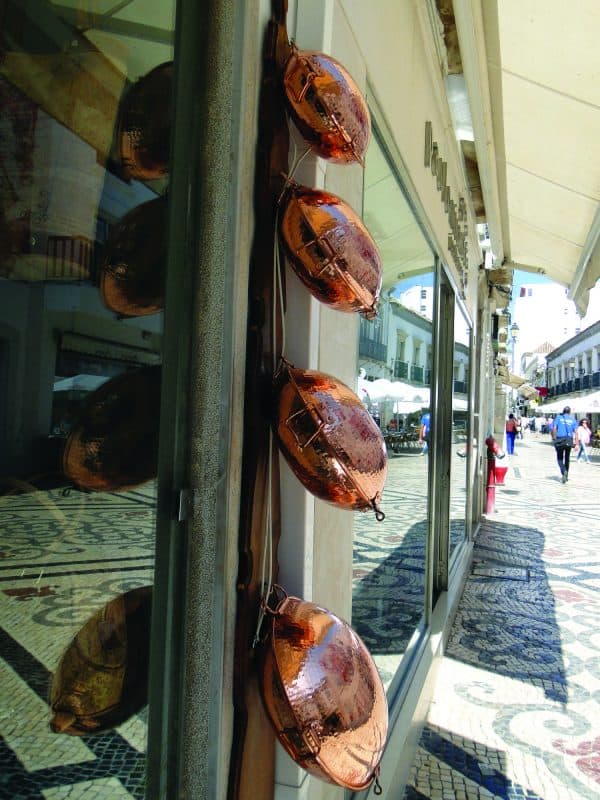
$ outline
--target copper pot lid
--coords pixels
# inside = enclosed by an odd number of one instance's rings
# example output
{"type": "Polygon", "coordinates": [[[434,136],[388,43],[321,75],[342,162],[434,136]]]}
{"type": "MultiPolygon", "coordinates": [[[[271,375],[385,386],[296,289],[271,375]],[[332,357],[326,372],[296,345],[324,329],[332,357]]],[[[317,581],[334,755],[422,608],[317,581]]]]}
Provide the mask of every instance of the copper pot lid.
{"type": "Polygon", "coordinates": [[[117,135],[121,161],[129,177],[144,180],[159,179],[168,173],[170,150],[172,94],[174,69],[173,62],[167,62],[154,68],[130,87],[121,104],[119,115],[117,135]]]}
{"type": "Polygon", "coordinates": [[[152,586],[146,586],[125,592],[107,603],[88,619],[65,650],[53,675],[50,693],[50,704],[53,714],[49,725],[53,732],[79,736],[103,732],[124,722],[147,703],[147,692],[152,586]]]}
{"type": "Polygon", "coordinates": [[[292,45],[292,53],[284,70],[284,87],[289,111],[299,130],[315,152],[323,158],[342,163],[357,162],[363,165],[370,135],[370,114],[366,103],[356,84],[345,68],[335,59],[323,53],[312,51],[300,51],[292,45]]]}
{"type": "Polygon", "coordinates": [[[382,262],[376,245],[363,222],[348,204],[334,194],[293,184],[288,192],[281,216],[280,230],[282,241],[294,271],[314,296],[337,310],[348,312],[361,312],[368,320],[375,317],[382,281],[382,262]]]}
{"type": "Polygon", "coordinates": [[[161,196],[138,206],[126,214],[115,226],[107,242],[103,262],[100,269],[100,292],[105,305],[111,310],[124,316],[142,316],[156,313],[162,309],[164,304],[164,286],[167,252],[166,233],[168,204],[166,196],[161,196]]]}
{"type": "Polygon", "coordinates": [[[298,598],[285,596],[272,613],[271,631],[265,647],[261,686],[265,706],[282,745],[297,763],[316,777],[355,790],[365,789],[376,777],[386,743],[388,724],[387,702],[384,688],[374,662],[362,640],[350,626],[330,611],[298,598]]]}
{"type": "Polygon", "coordinates": [[[93,491],[118,491],[135,487],[155,477],[157,469],[157,461],[161,371],[160,365],[121,374],[103,384],[87,398],[79,418],[68,436],[63,455],[63,468],[66,476],[81,488],[93,491]]]}
{"type": "Polygon", "coordinates": [[[355,393],[335,377],[316,371],[298,369],[283,361],[275,383],[276,402],[274,428],[282,452],[291,468],[306,489],[318,497],[333,504],[356,510],[374,510],[379,521],[385,516],[378,506],[387,474],[387,456],[385,443],[382,433],[355,393]]]}

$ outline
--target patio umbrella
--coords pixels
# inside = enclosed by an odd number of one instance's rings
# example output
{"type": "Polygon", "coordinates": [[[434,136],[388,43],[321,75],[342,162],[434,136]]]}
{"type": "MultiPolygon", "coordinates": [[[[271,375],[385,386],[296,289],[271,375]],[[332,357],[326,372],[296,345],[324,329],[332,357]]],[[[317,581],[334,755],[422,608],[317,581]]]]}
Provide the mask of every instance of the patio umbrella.
{"type": "Polygon", "coordinates": [[[590,394],[572,398],[569,404],[573,413],[579,413],[577,414],[592,412],[600,413],[600,391],[597,391],[590,394]]]}
{"type": "Polygon", "coordinates": [[[418,403],[424,405],[429,405],[430,395],[430,390],[426,387],[416,387],[401,381],[391,381],[384,378],[380,378],[370,383],[368,390],[371,401],[383,401],[387,400],[401,402],[418,403]]]}
{"type": "Polygon", "coordinates": [[[423,406],[420,402],[396,401],[393,407],[393,413],[406,415],[420,411],[423,406]]]}

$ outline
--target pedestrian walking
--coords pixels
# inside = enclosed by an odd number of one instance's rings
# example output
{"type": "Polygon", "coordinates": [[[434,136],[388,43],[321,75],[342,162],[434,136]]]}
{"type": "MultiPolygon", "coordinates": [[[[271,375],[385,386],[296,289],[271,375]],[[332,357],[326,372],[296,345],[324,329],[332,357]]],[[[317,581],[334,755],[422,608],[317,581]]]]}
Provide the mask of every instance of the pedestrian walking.
{"type": "Polygon", "coordinates": [[[571,449],[574,445],[574,436],[577,426],[576,420],[570,416],[570,406],[565,406],[562,413],[557,415],[554,419],[551,426],[550,431],[556,451],[557,459],[563,483],[568,481],[569,466],[571,449]]]}
{"type": "Polygon", "coordinates": [[[578,449],[576,461],[578,462],[582,460],[589,464],[591,463],[587,449],[591,439],[591,428],[587,418],[583,418],[580,422],[575,434],[575,444],[578,445],[578,449]]]}
{"type": "Polygon", "coordinates": [[[513,413],[510,413],[507,421],[505,427],[507,446],[507,451],[508,455],[514,455],[514,444],[517,433],[517,422],[515,418],[513,413]]]}
{"type": "Polygon", "coordinates": [[[423,456],[428,453],[429,445],[429,440],[431,420],[431,415],[429,409],[422,415],[420,422],[419,441],[422,445],[422,449],[420,455],[423,456]]]}

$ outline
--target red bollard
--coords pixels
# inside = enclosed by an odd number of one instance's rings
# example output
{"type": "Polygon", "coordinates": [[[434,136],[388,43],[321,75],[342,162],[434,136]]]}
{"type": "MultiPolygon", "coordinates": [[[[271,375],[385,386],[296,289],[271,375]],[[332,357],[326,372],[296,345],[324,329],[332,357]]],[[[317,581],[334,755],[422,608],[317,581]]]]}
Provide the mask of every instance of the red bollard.
{"type": "Polygon", "coordinates": [[[501,467],[496,464],[495,467],[495,480],[496,486],[505,486],[505,477],[509,467],[501,467]]]}
{"type": "Polygon", "coordinates": [[[498,444],[491,434],[484,440],[487,447],[487,470],[486,493],[486,504],[485,513],[491,513],[495,512],[495,498],[496,476],[496,456],[503,459],[504,455],[498,444]]]}

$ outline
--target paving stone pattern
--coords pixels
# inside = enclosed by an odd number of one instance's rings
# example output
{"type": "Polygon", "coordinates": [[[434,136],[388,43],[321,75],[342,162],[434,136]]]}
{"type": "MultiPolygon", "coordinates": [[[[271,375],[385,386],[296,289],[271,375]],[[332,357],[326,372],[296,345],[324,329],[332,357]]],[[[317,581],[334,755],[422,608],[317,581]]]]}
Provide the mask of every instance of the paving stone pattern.
{"type": "Polygon", "coordinates": [[[128,492],[92,494],[70,489],[45,489],[20,484],[0,497],[0,800],[55,800],[84,798],[88,800],[119,800],[123,798],[144,798],[147,726],[147,708],[114,729],[100,734],[75,737],[50,731],[49,690],[52,676],[65,649],[93,613],[120,594],[152,583],[154,568],[155,491],[152,484],[128,492]]]}
{"type": "Polygon", "coordinates": [[[496,489],[496,511],[487,515],[476,538],[472,572],[466,584],[439,673],[434,697],[405,793],[405,800],[462,800],[489,799],[588,800],[600,798],[600,451],[592,451],[591,464],[571,462],[569,481],[563,485],[549,437],[526,433],[524,440],[517,440],[504,486],[496,489]]]}

